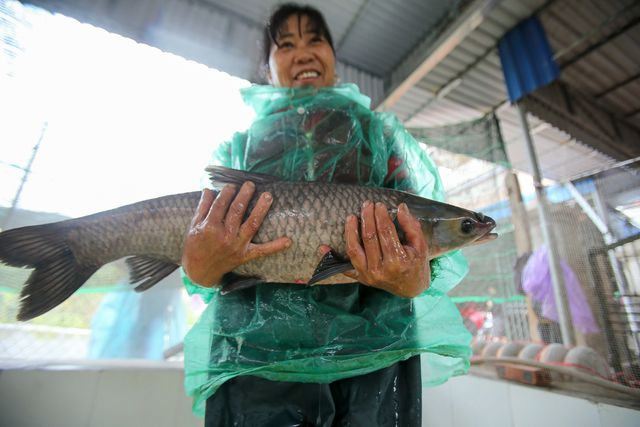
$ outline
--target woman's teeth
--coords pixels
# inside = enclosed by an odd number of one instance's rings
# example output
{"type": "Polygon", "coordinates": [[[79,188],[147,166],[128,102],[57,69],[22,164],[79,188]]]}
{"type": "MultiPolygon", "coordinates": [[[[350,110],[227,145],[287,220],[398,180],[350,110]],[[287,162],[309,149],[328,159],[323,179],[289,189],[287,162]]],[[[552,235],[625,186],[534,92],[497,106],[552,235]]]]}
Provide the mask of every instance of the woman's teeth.
{"type": "Polygon", "coordinates": [[[315,78],[319,76],[319,73],[318,73],[314,71],[307,71],[297,75],[296,78],[297,80],[311,78],[315,78]]]}

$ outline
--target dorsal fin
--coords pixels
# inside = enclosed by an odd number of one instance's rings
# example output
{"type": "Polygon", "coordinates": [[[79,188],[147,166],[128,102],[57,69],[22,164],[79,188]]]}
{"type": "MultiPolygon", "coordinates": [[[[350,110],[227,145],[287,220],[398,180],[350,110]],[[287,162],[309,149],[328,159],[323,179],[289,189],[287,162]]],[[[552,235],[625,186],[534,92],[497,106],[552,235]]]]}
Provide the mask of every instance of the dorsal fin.
{"type": "Polygon", "coordinates": [[[210,179],[213,184],[233,184],[240,186],[247,181],[251,181],[255,184],[267,184],[282,181],[282,179],[271,175],[237,170],[219,166],[207,166],[206,171],[210,174],[210,179]]]}

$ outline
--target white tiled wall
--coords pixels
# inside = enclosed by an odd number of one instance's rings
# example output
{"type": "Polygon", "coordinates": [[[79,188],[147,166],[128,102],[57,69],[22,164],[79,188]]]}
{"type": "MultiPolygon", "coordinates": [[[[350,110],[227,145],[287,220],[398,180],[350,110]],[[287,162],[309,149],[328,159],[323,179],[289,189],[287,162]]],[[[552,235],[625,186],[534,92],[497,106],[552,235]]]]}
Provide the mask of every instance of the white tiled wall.
{"type": "MultiPolygon", "coordinates": [[[[191,414],[191,400],[184,395],[183,374],[181,368],[135,367],[85,368],[81,369],[16,369],[0,370],[0,426],[23,427],[179,427],[203,426],[203,420],[191,414]]],[[[423,390],[423,427],[640,427],[640,411],[592,402],[540,389],[469,375],[455,378],[440,386],[423,390]]]]}
{"type": "Polygon", "coordinates": [[[0,370],[0,426],[25,427],[179,427],[203,426],[203,420],[191,414],[191,399],[185,396],[183,384],[183,371],[179,368],[110,368],[106,369],[62,370],[0,370]]]}
{"type": "Polygon", "coordinates": [[[504,381],[488,379],[471,375],[457,377],[442,385],[423,389],[423,427],[571,427],[575,426],[586,427],[640,427],[640,411],[594,402],[549,391],[515,384],[504,381]]]}

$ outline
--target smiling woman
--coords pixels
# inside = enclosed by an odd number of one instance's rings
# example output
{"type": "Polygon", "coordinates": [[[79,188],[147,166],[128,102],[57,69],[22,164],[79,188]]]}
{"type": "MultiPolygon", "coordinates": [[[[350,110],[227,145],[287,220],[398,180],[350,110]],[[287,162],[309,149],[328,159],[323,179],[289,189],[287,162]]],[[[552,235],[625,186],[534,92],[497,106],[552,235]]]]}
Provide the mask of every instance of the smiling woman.
{"type": "MultiPolygon", "coordinates": [[[[364,200],[335,223],[314,218],[318,231],[334,225],[343,229],[344,244],[328,239],[313,242],[307,254],[320,269],[332,266],[340,277],[325,286],[300,286],[310,282],[306,272],[287,283],[256,283],[243,267],[278,259],[273,268],[301,270],[285,260],[284,255],[299,253],[300,225],[275,229],[268,236],[256,232],[276,217],[278,194],[258,193],[260,187],[249,182],[223,185],[218,195],[205,189],[185,239],[182,260],[188,291],[205,295],[210,304],[185,339],[185,383],[188,393],[195,397],[194,410],[205,412],[205,426],[250,425],[420,425],[420,356],[423,352],[429,383],[437,383],[467,369],[470,337],[446,293],[466,274],[466,263],[459,252],[447,253],[430,262],[429,254],[437,251],[420,231],[420,223],[405,203],[388,207],[379,200],[364,200]],[[229,294],[217,291],[221,285],[244,282],[256,285],[229,294]],[[346,251],[350,264],[340,259],[346,251]]],[[[393,114],[371,112],[369,99],[352,84],[336,84],[335,57],[330,33],[320,13],[313,8],[291,4],[278,7],[266,25],[263,68],[270,85],[250,87],[242,91],[245,101],[256,109],[256,117],[247,132],[239,132],[217,149],[214,157],[217,165],[275,176],[286,181],[320,181],[401,190],[442,201],[443,187],[434,164],[393,114]]],[[[318,205],[327,204],[329,196],[316,196],[318,205]]],[[[302,208],[312,218],[312,208],[302,208]]]]}
{"type": "Polygon", "coordinates": [[[269,25],[265,31],[265,45],[267,76],[269,83],[276,87],[289,87],[312,86],[317,88],[331,86],[336,83],[335,68],[335,52],[330,34],[322,16],[313,9],[309,8],[292,13],[295,9],[284,7],[273,16],[269,25]]]}

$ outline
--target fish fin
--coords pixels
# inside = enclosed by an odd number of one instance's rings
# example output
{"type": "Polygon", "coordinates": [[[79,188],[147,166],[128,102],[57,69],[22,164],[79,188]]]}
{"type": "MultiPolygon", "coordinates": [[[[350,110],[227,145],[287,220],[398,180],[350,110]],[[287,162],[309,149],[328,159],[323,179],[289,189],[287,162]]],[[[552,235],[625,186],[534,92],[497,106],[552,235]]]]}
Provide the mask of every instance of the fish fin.
{"type": "Polygon", "coordinates": [[[333,250],[331,250],[325,254],[314,271],[313,275],[307,285],[312,285],[331,276],[345,272],[353,269],[353,266],[350,261],[345,260],[337,255],[333,250]]]}
{"type": "Polygon", "coordinates": [[[251,276],[244,276],[231,272],[224,275],[221,283],[222,287],[220,291],[221,295],[225,295],[239,290],[249,288],[265,282],[262,278],[251,276]]]}
{"type": "Polygon", "coordinates": [[[81,266],[77,261],[65,238],[64,230],[56,224],[47,224],[11,229],[0,233],[0,261],[10,266],[34,268],[20,293],[20,304],[17,320],[26,321],[43,314],[54,308],[69,297],[97,270],[100,266],[81,266]]]}
{"type": "Polygon", "coordinates": [[[237,170],[219,166],[207,166],[206,171],[210,174],[210,179],[213,184],[235,184],[239,186],[247,181],[251,181],[255,184],[266,184],[283,181],[282,179],[271,175],[237,170]]]}
{"type": "Polygon", "coordinates": [[[177,269],[178,265],[167,261],[145,256],[133,256],[126,259],[125,261],[129,269],[131,283],[143,282],[135,287],[135,292],[141,292],[149,289],[177,269]]]}

